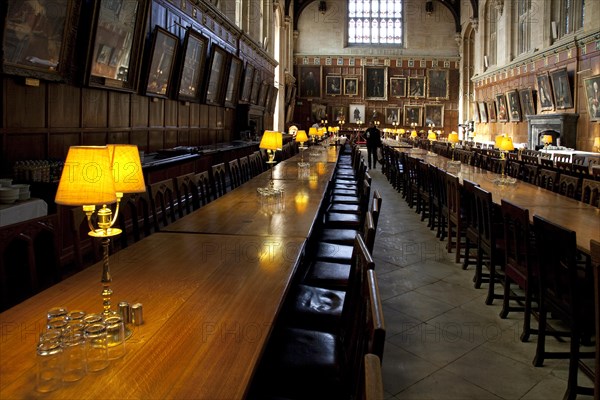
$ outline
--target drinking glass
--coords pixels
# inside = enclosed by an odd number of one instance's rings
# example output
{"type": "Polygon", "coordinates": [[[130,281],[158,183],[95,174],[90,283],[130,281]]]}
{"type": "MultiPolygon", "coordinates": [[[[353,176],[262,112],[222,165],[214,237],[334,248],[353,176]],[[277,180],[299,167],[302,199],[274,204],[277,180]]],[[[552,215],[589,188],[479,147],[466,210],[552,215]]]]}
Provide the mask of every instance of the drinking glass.
{"type": "Polygon", "coordinates": [[[102,370],[109,365],[108,356],[108,343],[106,327],[103,323],[97,323],[86,326],[84,333],[86,342],[85,346],[86,348],[87,370],[89,372],[94,372],[102,370]]]}
{"type": "Polygon", "coordinates": [[[118,315],[113,315],[105,318],[105,323],[108,339],[108,359],[111,360],[121,358],[125,353],[125,329],[123,319],[118,315]]]}
{"type": "Polygon", "coordinates": [[[63,368],[63,352],[59,335],[51,334],[53,335],[43,335],[37,347],[37,363],[36,386],[36,390],[40,392],[50,392],[59,388],[62,382],[63,368]]]}
{"type": "Polygon", "coordinates": [[[85,346],[86,340],[82,333],[76,333],[62,338],[62,343],[64,356],[63,375],[63,381],[68,382],[72,382],[80,380],[86,374],[86,351],[85,346]]]}

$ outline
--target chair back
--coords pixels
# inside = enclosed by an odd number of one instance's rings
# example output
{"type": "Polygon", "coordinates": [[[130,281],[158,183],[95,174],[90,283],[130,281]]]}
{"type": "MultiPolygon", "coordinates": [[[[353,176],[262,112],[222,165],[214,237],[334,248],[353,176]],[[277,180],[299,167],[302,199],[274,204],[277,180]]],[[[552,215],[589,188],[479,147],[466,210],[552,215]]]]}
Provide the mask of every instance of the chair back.
{"type": "Polygon", "coordinates": [[[241,185],[242,181],[241,172],[239,161],[238,159],[235,159],[228,162],[229,169],[229,180],[231,189],[234,189],[241,185]]]}
{"type": "Polygon", "coordinates": [[[356,396],[356,399],[367,400],[383,400],[384,398],[383,382],[381,368],[381,361],[377,355],[370,353],[364,355],[363,366],[363,371],[362,388],[360,394],[356,396]]]}
{"type": "Polygon", "coordinates": [[[511,177],[516,179],[520,179],[521,177],[521,162],[508,159],[506,166],[507,165],[505,172],[507,175],[511,177]]]}
{"type": "Polygon", "coordinates": [[[167,179],[149,185],[149,189],[151,197],[151,204],[155,231],[159,231],[177,219],[176,210],[176,195],[173,183],[173,179],[167,179]]]}
{"type": "Polygon", "coordinates": [[[540,158],[540,165],[544,168],[554,168],[554,162],[552,159],[548,158],[540,158]]]}
{"type": "Polygon", "coordinates": [[[241,182],[242,184],[250,180],[252,176],[251,173],[250,164],[248,156],[244,156],[246,157],[240,157],[239,159],[240,171],[241,182]]]}
{"type": "Polygon", "coordinates": [[[542,188],[552,191],[555,191],[555,185],[558,179],[558,172],[544,168],[541,168],[539,171],[537,181],[537,185],[542,188]]]}
{"type": "Polygon", "coordinates": [[[569,154],[560,154],[557,153],[553,154],[553,160],[556,162],[561,162],[570,163],[571,161],[571,155],[569,154]]]}
{"type": "Polygon", "coordinates": [[[380,214],[382,203],[382,198],[378,190],[375,190],[373,194],[373,198],[371,207],[372,207],[373,220],[375,229],[377,229],[378,222],[380,214]]]}
{"type": "Polygon", "coordinates": [[[566,173],[561,173],[559,179],[557,187],[557,192],[562,195],[566,196],[573,199],[580,199],[580,187],[582,180],[578,177],[570,175],[566,173]]]}
{"type": "Polygon", "coordinates": [[[212,200],[212,186],[210,180],[208,171],[204,171],[194,175],[194,184],[196,189],[194,203],[195,201],[195,207],[198,208],[207,204],[212,200]]]}
{"type": "Polygon", "coordinates": [[[539,167],[537,164],[532,164],[524,163],[521,167],[521,179],[526,182],[528,183],[535,184],[537,183],[537,179],[539,167]]]}
{"type": "Polygon", "coordinates": [[[125,194],[121,200],[119,210],[119,223],[120,227],[123,231],[119,238],[122,247],[127,247],[132,242],[136,242],[150,235],[153,231],[154,224],[151,209],[151,202],[147,191],[142,193],[137,193],[125,194]]]}
{"type": "Polygon", "coordinates": [[[193,194],[195,190],[194,183],[194,172],[179,176],[175,178],[175,186],[177,197],[178,209],[178,213],[180,218],[190,213],[195,209],[194,204],[194,198],[193,194]]]}
{"type": "Polygon", "coordinates": [[[447,172],[446,173],[446,188],[447,196],[448,218],[452,220],[455,224],[460,221],[461,217],[461,192],[459,178],[456,176],[447,172]]]}
{"type": "Polygon", "coordinates": [[[502,198],[501,203],[501,211],[503,220],[505,244],[505,273],[523,289],[530,282],[533,275],[533,262],[534,256],[532,253],[533,249],[531,245],[532,238],[530,228],[529,211],[502,198]]]}
{"type": "Polygon", "coordinates": [[[496,238],[495,231],[493,224],[493,205],[491,193],[478,186],[474,187],[475,215],[476,220],[475,222],[479,235],[480,245],[485,248],[487,254],[491,256],[490,252],[492,252],[495,247],[496,238]]]}
{"type": "Polygon", "coordinates": [[[596,207],[600,207],[600,181],[596,181],[591,179],[583,179],[582,183],[581,196],[581,201],[585,203],[596,207]]]}
{"type": "Polygon", "coordinates": [[[215,199],[224,195],[227,191],[227,187],[226,180],[227,182],[225,163],[219,163],[211,167],[212,177],[212,182],[211,180],[212,187],[212,191],[215,197],[215,199]]]}

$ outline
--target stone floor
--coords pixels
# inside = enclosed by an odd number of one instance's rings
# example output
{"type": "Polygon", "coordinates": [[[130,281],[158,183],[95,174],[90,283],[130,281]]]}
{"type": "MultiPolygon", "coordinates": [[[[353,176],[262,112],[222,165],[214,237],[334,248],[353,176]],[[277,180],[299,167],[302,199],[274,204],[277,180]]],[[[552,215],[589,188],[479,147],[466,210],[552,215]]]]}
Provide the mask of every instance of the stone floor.
{"type": "MultiPolygon", "coordinates": [[[[383,364],[383,380],[386,399],[562,399],[565,390],[568,364],[568,360],[547,360],[542,368],[532,366],[537,337],[533,334],[529,342],[523,344],[519,339],[522,323],[522,314],[512,313],[504,320],[499,318],[500,300],[489,306],[484,303],[487,286],[475,290],[472,282],[473,272],[454,263],[454,253],[447,253],[445,246],[407,204],[401,196],[388,182],[379,167],[369,172],[373,179],[372,190],[379,190],[383,199],[381,215],[373,254],[382,298],[387,333],[383,364]]],[[[550,337],[547,341],[548,350],[568,349],[568,345],[550,337]]],[[[591,386],[592,382],[580,373],[579,383],[591,386]]]]}

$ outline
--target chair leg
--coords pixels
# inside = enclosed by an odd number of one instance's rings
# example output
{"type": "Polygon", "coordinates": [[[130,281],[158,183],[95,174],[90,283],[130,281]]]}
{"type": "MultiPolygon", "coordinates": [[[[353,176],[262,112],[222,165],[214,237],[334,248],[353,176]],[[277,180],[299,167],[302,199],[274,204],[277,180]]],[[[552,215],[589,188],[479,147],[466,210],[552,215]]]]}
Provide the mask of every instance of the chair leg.
{"type": "Polygon", "coordinates": [[[495,291],[496,271],[496,267],[493,262],[494,261],[490,260],[489,267],[489,273],[488,294],[485,302],[487,306],[493,304],[493,301],[495,297],[495,291]]]}
{"type": "Polygon", "coordinates": [[[506,319],[508,315],[509,311],[510,293],[510,278],[506,275],[505,274],[504,287],[503,306],[499,314],[500,318],[502,319],[506,319]]]}
{"type": "Polygon", "coordinates": [[[579,366],[579,350],[580,336],[578,330],[571,325],[570,352],[569,363],[567,388],[563,398],[565,400],[575,400],[577,396],[577,381],[579,366]]]}
{"type": "Polygon", "coordinates": [[[530,328],[531,323],[532,303],[532,294],[528,284],[525,290],[525,305],[523,326],[523,330],[520,339],[523,342],[528,342],[531,331],[531,326],[530,328]]]}
{"type": "Polygon", "coordinates": [[[545,357],[545,346],[546,328],[547,330],[546,321],[547,318],[546,313],[546,307],[543,300],[540,298],[539,311],[539,320],[538,335],[536,349],[536,353],[533,362],[534,367],[539,367],[543,366],[545,357]]]}
{"type": "Polygon", "coordinates": [[[478,289],[480,288],[483,281],[482,277],[483,275],[482,266],[483,268],[483,253],[481,249],[477,249],[477,257],[476,268],[473,280],[474,280],[474,287],[478,289]]]}

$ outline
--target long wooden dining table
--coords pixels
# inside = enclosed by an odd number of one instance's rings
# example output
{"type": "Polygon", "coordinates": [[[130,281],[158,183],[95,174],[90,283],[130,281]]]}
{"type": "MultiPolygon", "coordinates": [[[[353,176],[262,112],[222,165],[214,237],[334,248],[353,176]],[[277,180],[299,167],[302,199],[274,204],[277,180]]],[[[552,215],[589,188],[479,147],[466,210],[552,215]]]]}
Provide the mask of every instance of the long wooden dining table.
{"type": "MultiPolygon", "coordinates": [[[[58,306],[98,313],[102,308],[101,283],[102,262],[95,264],[0,314],[0,399],[44,398],[83,399],[241,399],[245,395],[304,250],[304,246],[334,168],[337,149],[327,149],[332,160],[322,162],[313,179],[305,181],[282,176],[274,181],[275,186],[284,188],[285,207],[270,213],[263,212],[264,205],[257,199],[256,189],[271,181],[271,170],[265,173],[180,220],[182,224],[166,232],[158,232],[110,256],[114,310],[119,301],[143,304],[143,325],[131,327],[134,333],[126,343],[126,356],[113,362],[103,371],[88,374],[77,382],[64,383],[57,391],[45,394],[36,392],[36,344],[45,327],[47,310],[58,306]]],[[[279,164],[280,173],[293,170],[299,159],[295,157],[279,164]]]]}
{"type": "MultiPolygon", "coordinates": [[[[582,202],[523,181],[517,180],[514,184],[506,185],[497,185],[497,180],[501,175],[484,169],[465,164],[460,164],[460,170],[456,170],[455,165],[449,165],[450,159],[439,155],[434,156],[425,152],[405,150],[408,156],[424,160],[430,164],[443,169],[458,176],[461,184],[464,179],[477,183],[483,189],[491,193],[493,202],[498,205],[504,199],[529,210],[530,217],[537,215],[566,228],[576,232],[578,250],[586,254],[590,255],[590,239],[600,240],[600,209],[582,202]]],[[[396,149],[397,152],[405,149],[396,149]]]]}

